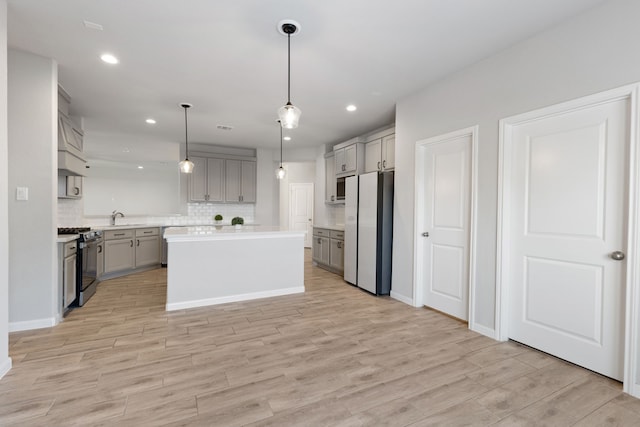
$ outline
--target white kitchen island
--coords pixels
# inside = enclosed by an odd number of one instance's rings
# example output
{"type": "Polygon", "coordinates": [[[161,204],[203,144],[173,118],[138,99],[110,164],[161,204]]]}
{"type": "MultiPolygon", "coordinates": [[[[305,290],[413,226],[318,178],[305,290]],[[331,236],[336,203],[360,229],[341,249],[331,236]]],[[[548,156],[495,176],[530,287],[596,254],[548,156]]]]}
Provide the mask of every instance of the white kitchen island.
{"type": "Polygon", "coordinates": [[[167,273],[167,296],[166,307],[168,311],[304,292],[304,232],[283,230],[277,227],[255,226],[243,226],[238,229],[228,225],[219,229],[212,226],[199,226],[197,227],[174,227],[166,229],[164,236],[168,244],[167,273]]]}

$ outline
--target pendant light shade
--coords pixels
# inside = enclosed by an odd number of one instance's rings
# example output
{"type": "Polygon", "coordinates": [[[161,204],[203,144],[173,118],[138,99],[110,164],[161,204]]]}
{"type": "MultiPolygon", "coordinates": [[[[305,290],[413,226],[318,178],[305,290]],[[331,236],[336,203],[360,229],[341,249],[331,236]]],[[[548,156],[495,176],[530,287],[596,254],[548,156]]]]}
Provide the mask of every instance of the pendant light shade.
{"type": "Polygon", "coordinates": [[[182,173],[189,174],[193,172],[194,167],[194,163],[188,159],[188,128],[187,111],[192,105],[187,103],[183,103],[179,105],[184,108],[185,122],[185,146],[186,144],[185,151],[185,159],[179,163],[179,168],[182,173]]]}
{"type": "Polygon", "coordinates": [[[297,107],[288,102],[285,106],[279,108],[278,113],[281,122],[281,126],[288,129],[293,129],[298,127],[299,119],[301,114],[301,110],[297,107]]]}
{"type": "Polygon", "coordinates": [[[286,175],[286,171],[283,167],[282,163],[283,155],[282,156],[283,150],[283,140],[282,129],[281,120],[278,120],[280,131],[280,165],[279,167],[276,171],[276,178],[280,180],[284,179],[286,175]]]}
{"type": "Polygon", "coordinates": [[[286,104],[278,109],[278,114],[281,126],[288,129],[293,129],[298,127],[299,119],[301,115],[301,110],[292,104],[290,99],[291,73],[291,66],[290,41],[291,35],[297,33],[299,29],[299,24],[294,21],[286,20],[279,23],[279,31],[283,34],[287,35],[288,45],[288,96],[286,104]]]}

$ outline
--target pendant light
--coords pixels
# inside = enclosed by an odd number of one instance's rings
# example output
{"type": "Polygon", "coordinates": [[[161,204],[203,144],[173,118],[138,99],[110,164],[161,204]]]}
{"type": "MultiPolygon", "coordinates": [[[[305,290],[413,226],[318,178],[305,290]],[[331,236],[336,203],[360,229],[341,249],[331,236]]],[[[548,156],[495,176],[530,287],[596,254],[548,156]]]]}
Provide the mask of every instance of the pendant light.
{"type": "Polygon", "coordinates": [[[291,63],[290,46],[290,41],[291,35],[297,33],[299,30],[299,25],[297,22],[290,20],[285,20],[280,22],[278,26],[281,33],[287,36],[288,44],[288,96],[286,104],[278,109],[278,115],[280,119],[281,126],[288,129],[293,129],[298,127],[299,118],[301,114],[301,110],[292,104],[290,100],[291,63]]]}
{"type": "Polygon", "coordinates": [[[276,171],[276,175],[277,179],[281,180],[285,178],[286,174],[286,170],[283,167],[282,161],[283,159],[283,140],[282,129],[281,120],[276,120],[279,124],[280,132],[280,165],[278,169],[276,171]]]}
{"type": "Polygon", "coordinates": [[[195,164],[188,159],[188,131],[187,110],[193,105],[186,103],[181,103],[180,106],[184,108],[185,122],[185,143],[186,147],[185,156],[185,160],[181,161],[179,164],[180,171],[183,173],[188,174],[192,173],[195,164]]]}

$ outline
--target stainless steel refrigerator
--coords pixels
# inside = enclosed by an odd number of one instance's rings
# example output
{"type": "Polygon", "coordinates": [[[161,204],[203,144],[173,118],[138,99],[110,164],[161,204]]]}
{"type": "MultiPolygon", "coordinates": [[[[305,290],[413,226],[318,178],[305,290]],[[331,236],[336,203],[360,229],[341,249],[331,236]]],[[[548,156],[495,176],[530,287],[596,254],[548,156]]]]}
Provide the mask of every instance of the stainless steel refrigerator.
{"type": "Polygon", "coordinates": [[[376,295],[389,295],[391,287],[391,270],[393,227],[393,200],[394,178],[393,172],[373,172],[358,176],[350,177],[345,180],[345,227],[344,280],[376,295]]]}

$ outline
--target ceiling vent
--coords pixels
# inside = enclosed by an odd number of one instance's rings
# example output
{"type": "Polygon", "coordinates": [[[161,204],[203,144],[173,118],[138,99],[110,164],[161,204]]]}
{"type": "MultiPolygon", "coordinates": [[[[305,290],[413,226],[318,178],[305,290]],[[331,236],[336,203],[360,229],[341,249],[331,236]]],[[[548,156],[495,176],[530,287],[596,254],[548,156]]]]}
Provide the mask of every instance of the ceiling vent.
{"type": "Polygon", "coordinates": [[[217,127],[217,129],[225,131],[229,131],[233,130],[233,128],[232,126],[222,125],[219,124],[215,127],[217,127]]]}
{"type": "Polygon", "coordinates": [[[82,22],[86,28],[96,30],[101,31],[103,30],[103,26],[99,24],[89,21],[86,20],[82,22]]]}

